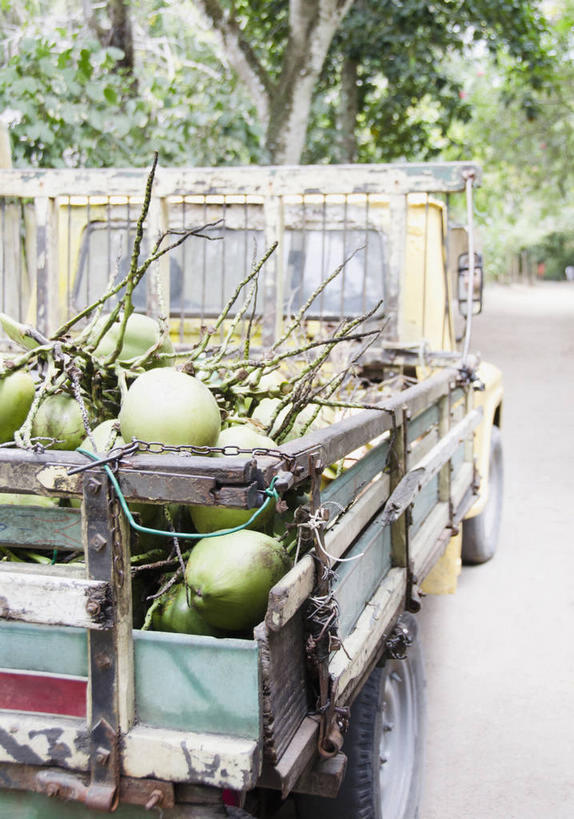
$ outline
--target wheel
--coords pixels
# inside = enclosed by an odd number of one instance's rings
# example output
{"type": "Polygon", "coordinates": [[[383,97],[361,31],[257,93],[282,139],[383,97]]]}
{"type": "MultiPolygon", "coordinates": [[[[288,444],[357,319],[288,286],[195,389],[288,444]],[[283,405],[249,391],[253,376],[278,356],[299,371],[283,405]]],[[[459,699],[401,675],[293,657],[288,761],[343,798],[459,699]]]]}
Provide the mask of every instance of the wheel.
{"type": "Polygon", "coordinates": [[[412,615],[404,614],[400,621],[412,640],[404,660],[387,660],[383,667],[374,669],[352,706],[350,724],[343,748],[348,758],[347,771],[338,795],[335,799],[298,795],[296,799],[298,819],[413,819],[417,816],[422,784],[425,716],[425,688],[423,656],[416,621],[412,615]]]}
{"type": "Polygon", "coordinates": [[[496,550],[500,527],[502,512],[503,490],[503,462],[502,439],[501,430],[494,425],[491,431],[488,496],[486,504],[482,512],[474,517],[463,521],[462,561],[466,564],[481,564],[492,558],[496,550]]]}

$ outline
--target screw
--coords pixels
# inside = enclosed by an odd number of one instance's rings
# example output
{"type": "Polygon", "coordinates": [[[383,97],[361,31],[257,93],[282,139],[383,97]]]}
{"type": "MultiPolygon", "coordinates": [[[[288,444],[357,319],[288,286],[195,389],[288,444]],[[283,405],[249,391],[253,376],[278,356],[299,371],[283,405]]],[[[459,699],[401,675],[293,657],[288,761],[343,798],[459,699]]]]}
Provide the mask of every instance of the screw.
{"type": "Polygon", "coordinates": [[[155,807],[161,804],[163,800],[163,794],[160,790],[156,789],[151,792],[150,797],[145,805],[145,810],[151,810],[155,807]]]}
{"type": "Polygon", "coordinates": [[[100,613],[101,609],[100,605],[97,601],[93,600],[89,600],[86,604],[86,612],[92,616],[96,616],[100,613]]]}
{"type": "Polygon", "coordinates": [[[96,664],[99,669],[102,670],[106,669],[110,667],[112,663],[111,659],[108,655],[103,652],[100,652],[96,655],[95,660],[96,664]]]}
{"type": "Polygon", "coordinates": [[[91,538],[90,545],[95,551],[100,551],[106,546],[107,542],[106,538],[102,534],[98,533],[91,538]]]}
{"type": "Polygon", "coordinates": [[[98,493],[101,488],[101,482],[93,478],[89,478],[91,479],[87,483],[86,488],[89,494],[94,495],[98,493]]]}
{"type": "Polygon", "coordinates": [[[99,765],[106,766],[108,763],[110,756],[110,751],[101,747],[96,750],[96,760],[99,765]]]}

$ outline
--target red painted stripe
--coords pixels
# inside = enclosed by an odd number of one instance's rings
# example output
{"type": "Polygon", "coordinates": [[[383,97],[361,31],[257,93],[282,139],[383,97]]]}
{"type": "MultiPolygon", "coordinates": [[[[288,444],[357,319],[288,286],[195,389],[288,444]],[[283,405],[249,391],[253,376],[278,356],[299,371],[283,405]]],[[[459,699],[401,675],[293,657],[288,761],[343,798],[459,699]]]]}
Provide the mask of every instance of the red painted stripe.
{"type": "Polygon", "coordinates": [[[86,699],[87,679],[72,677],[60,677],[49,675],[15,671],[0,671],[0,708],[4,709],[82,717],[86,717],[86,699]]]}

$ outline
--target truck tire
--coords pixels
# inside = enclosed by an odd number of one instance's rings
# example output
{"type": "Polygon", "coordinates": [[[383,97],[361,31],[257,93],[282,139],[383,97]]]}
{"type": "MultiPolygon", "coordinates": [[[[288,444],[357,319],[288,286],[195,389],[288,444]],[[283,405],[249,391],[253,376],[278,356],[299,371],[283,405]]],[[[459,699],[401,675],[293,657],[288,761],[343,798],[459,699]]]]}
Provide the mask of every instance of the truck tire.
{"type": "Polygon", "coordinates": [[[481,564],[491,559],[495,553],[499,534],[502,512],[503,490],[503,455],[501,430],[493,425],[491,432],[489,467],[489,478],[488,499],[482,512],[474,517],[463,521],[462,559],[463,563],[469,565],[481,564]]]}
{"type": "Polygon", "coordinates": [[[418,815],[423,772],[425,712],[425,684],[423,655],[416,622],[411,614],[403,614],[400,623],[406,627],[413,641],[404,660],[389,659],[380,667],[374,669],[352,706],[350,723],[343,748],[348,758],[347,771],[338,795],[335,799],[301,795],[296,795],[297,819],[415,819],[418,815]]]}

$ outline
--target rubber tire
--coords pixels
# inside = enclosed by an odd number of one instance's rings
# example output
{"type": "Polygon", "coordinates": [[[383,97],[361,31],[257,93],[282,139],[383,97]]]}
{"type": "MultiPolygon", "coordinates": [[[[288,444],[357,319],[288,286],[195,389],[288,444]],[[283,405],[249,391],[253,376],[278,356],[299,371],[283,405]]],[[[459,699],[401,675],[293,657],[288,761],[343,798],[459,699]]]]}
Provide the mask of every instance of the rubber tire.
{"type": "Polygon", "coordinates": [[[503,493],[503,451],[501,430],[493,425],[491,432],[489,467],[489,485],[488,498],[485,507],[481,513],[463,522],[462,561],[465,565],[475,565],[485,563],[494,556],[497,546],[502,515],[503,493]]]}
{"type": "MultiPolygon", "coordinates": [[[[413,819],[417,817],[422,788],[426,702],[423,654],[416,621],[411,614],[403,614],[401,623],[406,624],[413,640],[405,660],[387,660],[383,666],[373,670],[352,706],[350,724],[342,749],[348,756],[347,770],[338,795],[335,799],[301,795],[295,797],[298,819],[413,819]],[[401,736],[400,727],[401,721],[410,726],[409,735],[403,745],[406,756],[396,757],[394,768],[385,768],[385,775],[393,777],[395,782],[405,773],[400,785],[400,804],[389,805],[390,790],[382,793],[380,780],[382,744],[388,734],[384,729],[384,700],[390,686],[395,686],[400,697],[392,697],[394,704],[400,703],[402,694],[409,690],[409,715],[395,713],[395,742],[401,736]],[[395,682],[392,674],[400,675],[402,682],[395,682]]],[[[386,764],[393,764],[391,753],[386,764]]]]}

